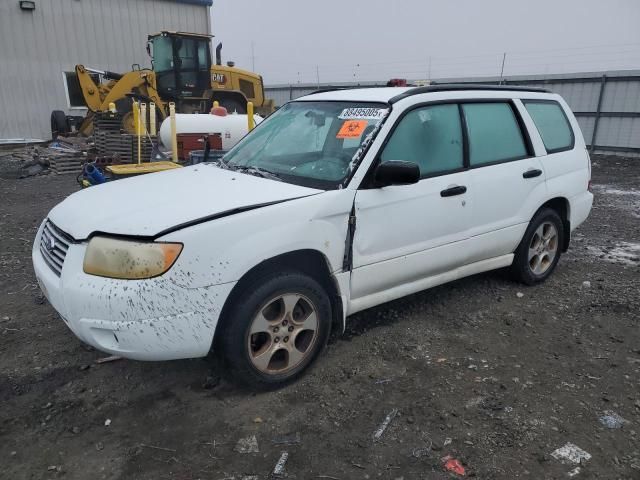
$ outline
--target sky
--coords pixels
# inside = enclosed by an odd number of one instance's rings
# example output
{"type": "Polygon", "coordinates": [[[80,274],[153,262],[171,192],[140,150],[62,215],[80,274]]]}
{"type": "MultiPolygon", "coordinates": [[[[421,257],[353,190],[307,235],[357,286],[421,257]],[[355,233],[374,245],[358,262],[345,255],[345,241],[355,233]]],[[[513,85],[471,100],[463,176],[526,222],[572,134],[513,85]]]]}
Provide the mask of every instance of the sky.
{"type": "Polygon", "coordinates": [[[237,66],[263,74],[266,85],[306,83],[386,80],[392,78],[406,78],[410,80],[500,75],[504,58],[504,76],[538,73],[544,74],[629,69],[640,69],[640,0],[281,0],[213,0],[211,11],[214,42],[223,41],[223,61],[234,60],[237,66]]]}

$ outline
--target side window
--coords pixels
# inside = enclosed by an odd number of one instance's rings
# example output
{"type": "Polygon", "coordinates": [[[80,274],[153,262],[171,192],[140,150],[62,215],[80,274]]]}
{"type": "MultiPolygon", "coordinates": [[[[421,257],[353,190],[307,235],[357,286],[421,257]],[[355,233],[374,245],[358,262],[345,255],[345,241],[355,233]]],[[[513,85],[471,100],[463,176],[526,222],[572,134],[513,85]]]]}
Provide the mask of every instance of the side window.
{"type": "Polygon", "coordinates": [[[400,121],[382,152],[381,161],[398,160],[410,161],[419,165],[422,176],[463,168],[463,139],[459,112],[457,104],[447,104],[422,107],[411,111],[400,121]]]}
{"type": "Polygon", "coordinates": [[[249,100],[254,99],[256,95],[255,94],[254,84],[250,81],[241,78],[240,80],[239,78],[239,87],[241,91],[249,100]]]}
{"type": "Polygon", "coordinates": [[[547,152],[551,153],[571,149],[574,144],[574,137],[573,132],[566,116],[560,105],[554,101],[523,101],[526,108],[537,128],[541,136],[547,152]]]}
{"type": "Polygon", "coordinates": [[[523,158],[527,156],[527,151],[520,127],[510,104],[505,102],[498,102],[494,103],[474,103],[464,104],[463,108],[468,134],[470,167],[501,161],[523,158]]]}

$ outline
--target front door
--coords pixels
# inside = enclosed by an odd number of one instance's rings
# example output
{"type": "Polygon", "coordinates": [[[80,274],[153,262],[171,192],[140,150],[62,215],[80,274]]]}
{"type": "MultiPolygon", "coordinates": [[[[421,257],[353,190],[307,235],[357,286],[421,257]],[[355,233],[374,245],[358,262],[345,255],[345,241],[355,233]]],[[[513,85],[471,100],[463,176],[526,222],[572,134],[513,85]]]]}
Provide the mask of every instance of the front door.
{"type": "Polygon", "coordinates": [[[419,107],[410,111],[399,120],[381,153],[379,161],[404,160],[419,164],[422,178],[417,184],[358,189],[355,200],[356,226],[353,247],[353,269],[351,279],[351,300],[362,299],[370,295],[381,294],[375,303],[392,299],[410,292],[412,284],[429,277],[444,273],[466,263],[465,243],[471,205],[467,192],[469,172],[464,170],[463,139],[459,110],[455,103],[419,107]]]}

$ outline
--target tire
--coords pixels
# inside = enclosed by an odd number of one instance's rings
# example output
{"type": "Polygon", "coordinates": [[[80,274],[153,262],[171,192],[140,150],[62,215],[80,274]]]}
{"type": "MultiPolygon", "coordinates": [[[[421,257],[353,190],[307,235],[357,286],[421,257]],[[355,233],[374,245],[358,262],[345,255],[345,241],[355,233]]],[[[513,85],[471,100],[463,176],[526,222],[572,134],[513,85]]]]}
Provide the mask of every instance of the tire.
{"type": "Polygon", "coordinates": [[[69,133],[69,127],[67,121],[66,114],[62,111],[58,110],[54,110],[51,114],[51,129],[52,139],[56,139],[59,135],[63,135],[69,133]]]}
{"type": "Polygon", "coordinates": [[[269,389],[283,386],[301,376],[315,360],[326,345],[331,329],[332,308],[329,297],[321,285],[310,276],[294,271],[283,271],[256,278],[242,286],[240,291],[234,293],[230,308],[225,310],[220,335],[216,337],[215,349],[226,365],[232,381],[252,388],[269,389]]]}
{"type": "Polygon", "coordinates": [[[511,268],[512,275],[516,280],[528,285],[533,285],[545,281],[553,272],[560,258],[564,237],[563,221],[555,210],[548,208],[543,208],[536,213],[530,223],[520,243],[515,252],[515,256],[511,268]]]}
{"type": "Polygon", "coordinates": [[[236,112],[239,114],[247,114],[247,105],[248,99],[241,93],[237,91],[226,91],[214,90],[211,101],[213,106],[213,101],[218,101],[219,105],[220,106],[225,108],[230,115],[236,112]]]}
{"type": "Polygon", "coordinates": [[[247,114],[247,109],[246,104],[243,104],[238,100],[234,98],[225,98],[218,103],[227,110],[229,114],[233,114],[234,112],[240,114],[247,114]]]}

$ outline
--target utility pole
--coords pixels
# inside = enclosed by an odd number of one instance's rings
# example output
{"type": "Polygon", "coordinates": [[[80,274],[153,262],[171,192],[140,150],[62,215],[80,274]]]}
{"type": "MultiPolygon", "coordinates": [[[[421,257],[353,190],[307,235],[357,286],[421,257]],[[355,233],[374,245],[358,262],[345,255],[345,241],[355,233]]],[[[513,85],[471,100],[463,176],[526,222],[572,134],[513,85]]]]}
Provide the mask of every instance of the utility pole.
{"type": "Polygon", "coordinates": [[[320,66],[316,65],[316,72],[317,86],[319,90],[320,88],[320,82],[319,71],[319,67],[320,66]]]}
{"type": "Polygon", "coordinates": [[[503,53],[503,54],[501,70],[500,75],[500,84],[504,83],[503,82],[504,66],[505,66],[506,52],[503,53]]]}
{"type": "Polygon", "coordinates": [[[431,63],[432,59],[430,55],[428,58],[428,73],[427,80],[431,80],[431,63]]]}

